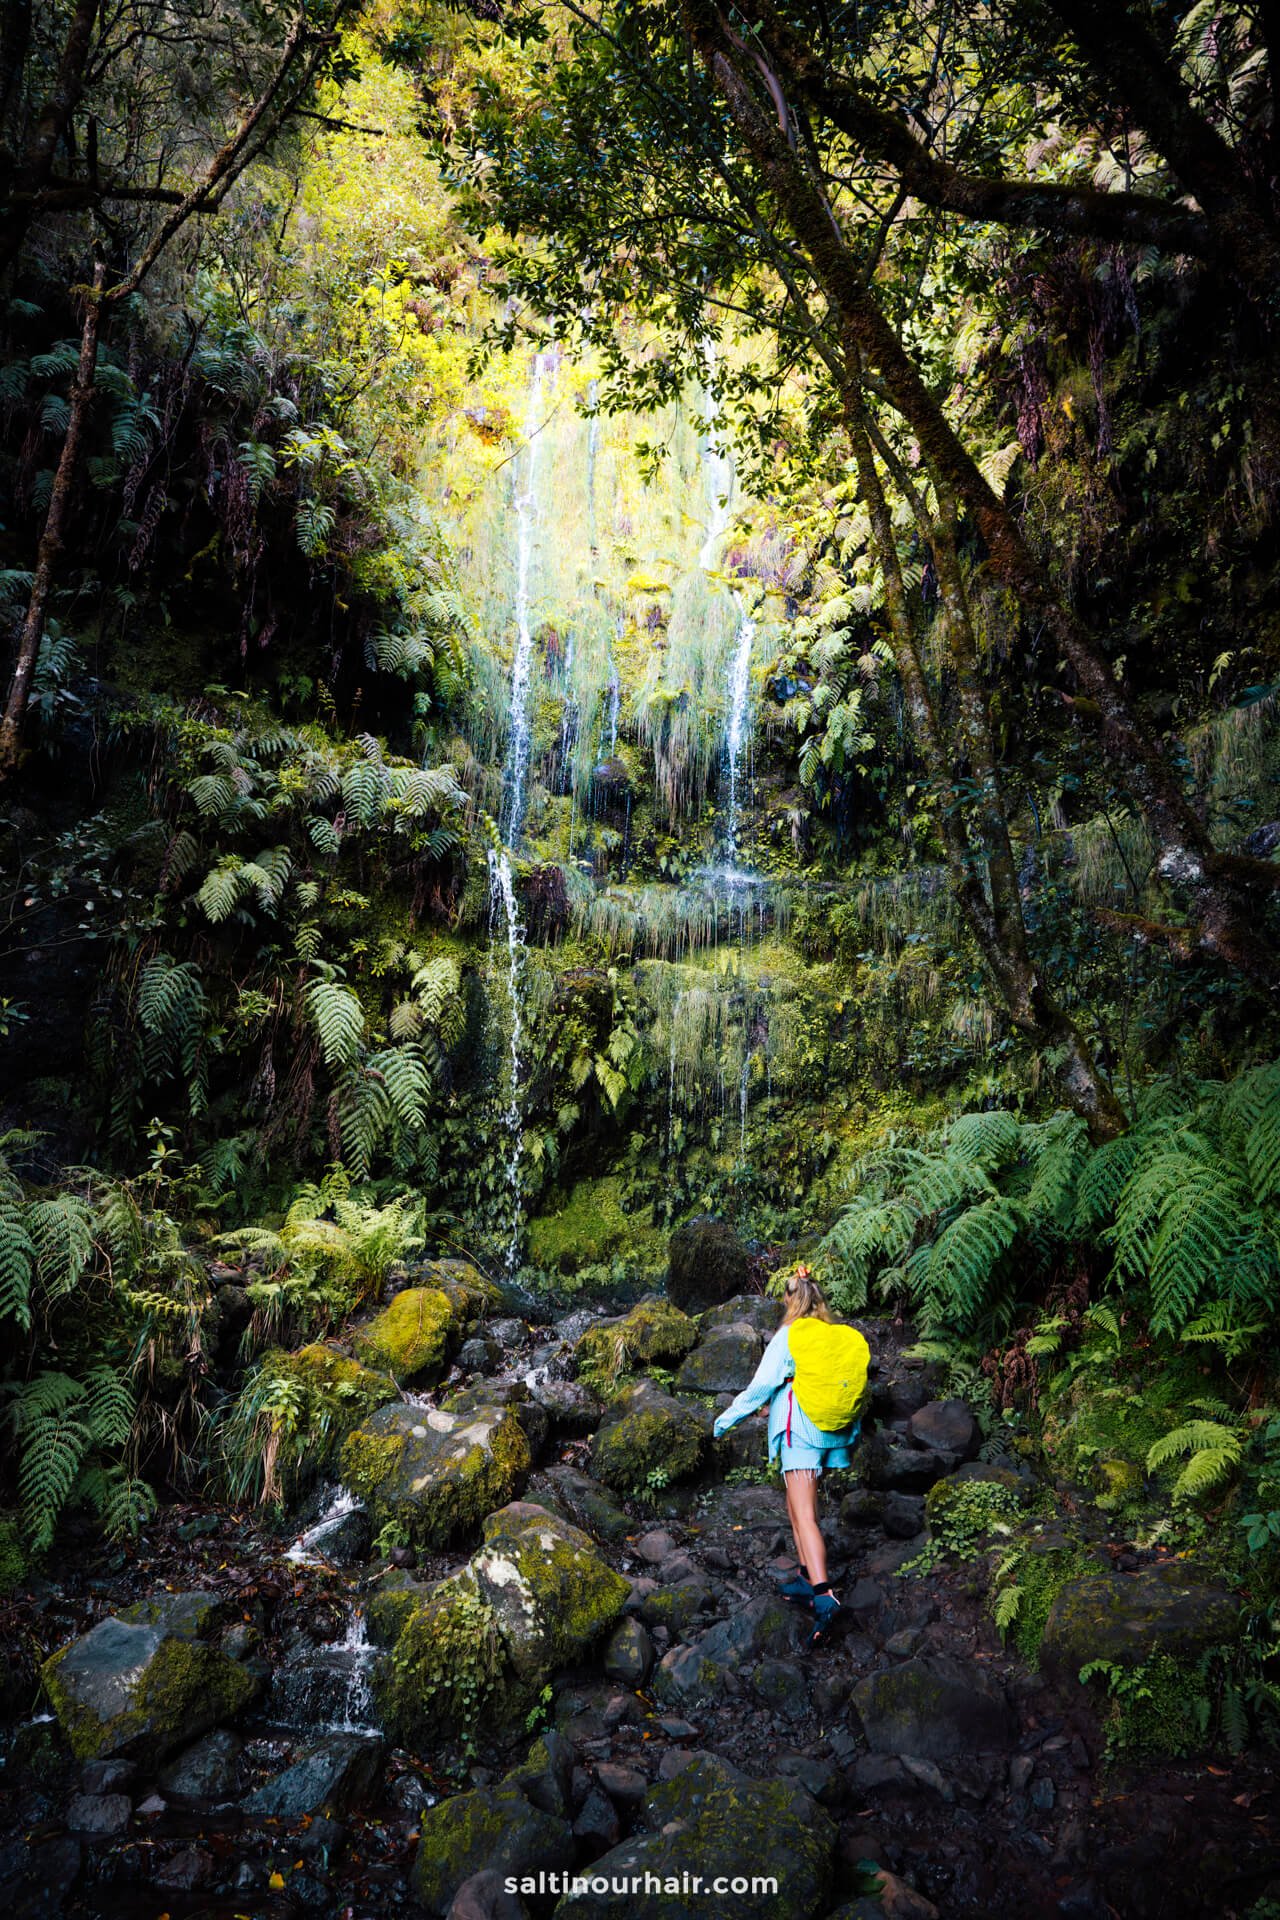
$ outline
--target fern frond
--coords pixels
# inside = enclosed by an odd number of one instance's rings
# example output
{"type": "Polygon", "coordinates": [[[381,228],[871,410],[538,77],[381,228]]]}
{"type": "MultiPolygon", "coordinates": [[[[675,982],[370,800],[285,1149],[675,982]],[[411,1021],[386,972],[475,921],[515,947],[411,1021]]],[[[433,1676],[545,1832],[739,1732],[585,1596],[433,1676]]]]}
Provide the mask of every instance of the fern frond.
{"type": "Polygon", "coordinates": [[[349,1066],[356,1060],[364,1035],[364,1015],[358,997],[352,989],[338,982],[320,979],[310,982],[305,989],[306,1012],[317,1034],[327,1063],[331,1066],[349,1066]]]}

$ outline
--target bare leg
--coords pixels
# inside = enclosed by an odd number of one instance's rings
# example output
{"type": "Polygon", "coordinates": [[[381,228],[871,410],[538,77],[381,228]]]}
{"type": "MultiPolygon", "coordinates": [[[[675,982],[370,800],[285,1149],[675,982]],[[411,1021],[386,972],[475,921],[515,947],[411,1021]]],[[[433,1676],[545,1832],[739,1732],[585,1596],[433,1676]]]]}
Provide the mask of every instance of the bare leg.
{"type": "Polygon", "coordinates": [[[811,1470],[794,1470],[784,1474],[784,1480],[789,1518],[798,1556],[809,1580],[814,1586],[825,1584],[828,1576],[825,1546],[817,1515],[818,1474],[811,1470]]]}

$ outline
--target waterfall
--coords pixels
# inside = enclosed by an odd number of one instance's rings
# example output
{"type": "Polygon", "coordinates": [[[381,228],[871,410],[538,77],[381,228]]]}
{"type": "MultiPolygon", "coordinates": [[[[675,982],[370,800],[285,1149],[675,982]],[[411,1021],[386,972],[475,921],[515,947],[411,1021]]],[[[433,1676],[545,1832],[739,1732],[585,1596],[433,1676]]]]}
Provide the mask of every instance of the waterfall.
{"type": "Polygon", "coordinates": [[[503,1121],[508,1143],[504,1157],[512,1216],[506,1258],[508,1272],[513,1272],[518,1258],[522,1220],[520,1170],[523,1148],[522,1105],[522,1063],[525,936],[514,887],[512,860],[523,830],[532,744],[531,693],[533,649],[530,591],[538,513],[539,440],[544,421],[544,391],[555,362],[553,353],[539,353],[535,358],[524,429],[528,452],[524,478],[516,493],[516,646],[513,658],[500,846],[490,851],[490,934],[493,947],[504,936],[509,1032],[507,1102],[503,1121]]]}
{"type": "MultiPolygon", "coordinates": [[[[723,843],[725,875],[731,889],[747,877],[739,867],[740,793],[744,762],[749,756],[754,729],[751,707],[751,663],[756,627],[739,589],[730,589],[739,622],[728,671],[726,745],[727,798],[723,843]]],[[[715,381],[716,357],[714,344],[709,338],[703,347],[707,376],[704,388],[704,482],[708,505],[707,531],[698,559],[705,572],[713,571],[721,542],[729,524],[734,477],[732,455],[721,439],[715,423],[715,381]]]]}
{"type": "Polygon", "coordinates": [[[739,1163],[745,1165],[748,1122],[750,1051],[744,1052],[739,1087],[740,1131],[739,1152],[739,1163]]]}

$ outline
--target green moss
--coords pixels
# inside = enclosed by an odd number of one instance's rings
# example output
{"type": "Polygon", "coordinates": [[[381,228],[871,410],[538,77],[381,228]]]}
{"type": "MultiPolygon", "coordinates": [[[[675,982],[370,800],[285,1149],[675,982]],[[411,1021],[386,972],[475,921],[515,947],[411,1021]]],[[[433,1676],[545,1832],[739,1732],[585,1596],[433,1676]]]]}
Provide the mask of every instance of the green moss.
{"type": "Polygon", "coordinates": [[[531,1264],[549,1274],[571,1276],[585,1267],[602,1265],[621,1252],[637,1271],[657,1273],[665,1266],[666,1240],[663,1231],[654,1225],[651,1209],[625,1210],[621,1198],[623,1183],[620,1176],[578,1181],[555,1211],[531,1219],[529,1226],[528,1255],[531,1264]]]}
{"type": "Polygon", "coordinates": [[[586,1383],[607,1386],[623,1374],[642,1365],[682,1359],[697,1342],[698,1330],[694,1320],[663,1299],[638,1303],[623,1319],[589,1329],[581,1338],[575,1352],[576,1372],[586,1383]]]}
{"type": "Polygon", "coordinates": [[[28,1560],[19,1523],[15,1515],[0,1513],[0,1595],[8,1595],[23,1583],[28,1573],[28,1560]]]}
{"type": "MultiPolygon", "coordinates": [[[[341,1450],[341,1471],[344,1482],[369,1503],[373,1502],[379,1489],[394,1472],[405,1450],[406,1442],[404,1435],[372,1434],[362,1428],[349,1435],[341,1450]]],[[[388,1512],[385,1518],[394,1518],[395,1514],[388,1512]]]]}
{"type": "Polygon", "coordinates": [[[458,1324],[454,1306],[447,1293],[437,1288],[409,1288],[396,1295],[389,1306],[355,1336],[356,1351],[367,1365],[384,1369],[401,1382],[438,1380],[444,1369],[449,1344],[458,1324]]]}

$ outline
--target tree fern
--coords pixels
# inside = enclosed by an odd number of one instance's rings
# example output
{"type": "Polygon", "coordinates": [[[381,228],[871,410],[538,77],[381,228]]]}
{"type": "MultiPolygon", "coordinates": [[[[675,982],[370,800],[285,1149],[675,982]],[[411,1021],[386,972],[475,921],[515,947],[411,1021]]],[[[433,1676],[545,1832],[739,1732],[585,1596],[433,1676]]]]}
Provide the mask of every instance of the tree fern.
{"type": "Polygon", "coordinates": [[[50,1198],[32,1202],[25,1211],[24,1224],[34,1245],[40,1284],[50,1300],[56,1299],[74,1290],[93,1252],[94,1215],[87,1202],[72,1193],[63,1193],[50,1198]]]}
{"type": "Polygon", "coordinates": [[[998,1109],[988,1112],[978,1112],[961,1115],[951,1122],[946,1135],[949,1154],[958,1161],[974,1164],[990,1172],[998,1171],[1016,1157],[1020,1149],[1022,1131],[1016,1116],[1007,1111],[998,1109]]]}
{"type": "Polygon", "coordinates": [[[1,1204],[0,1209],[0,1319],[15,1320],[25,1330],[31,1326],[31,1293],[36,1260],[36,1248],[26,1228],[24,1211],[10,1204],[1,1204]]]}
{"type": "Polygon", "coordinates": [[[1023,1207],[1003,1196],[997,1194],[964,1212],[941,1233],[932,1248],[925,1279],[929,1319],[972,1328],[988,1302],[998,1267],[1027,1222],[1023,1207]]]}

